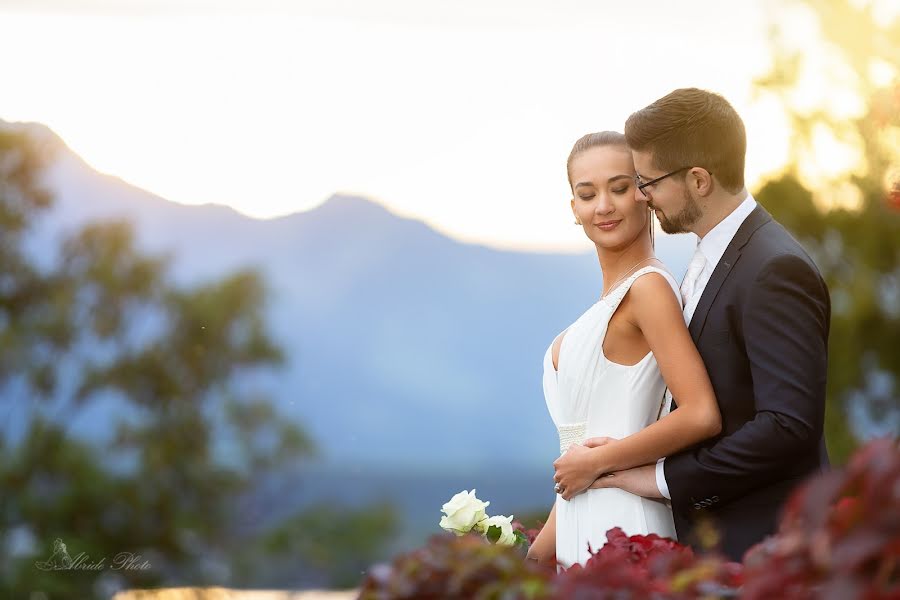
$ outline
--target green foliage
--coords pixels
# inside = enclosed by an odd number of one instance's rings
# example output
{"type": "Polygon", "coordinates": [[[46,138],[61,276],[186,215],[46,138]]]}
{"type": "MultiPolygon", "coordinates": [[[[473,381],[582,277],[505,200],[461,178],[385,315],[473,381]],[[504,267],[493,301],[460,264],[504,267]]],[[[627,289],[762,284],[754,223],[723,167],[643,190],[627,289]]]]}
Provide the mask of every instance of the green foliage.
{"type": "Polygon", "coordinates": [[[278,560],[304,570],[317,573],[319,579],[329,582],[333,586],[344,588],[358,585],[366,568],[381,557],[384,539],[393,534],[400,522],[399,516],[390,504],[382,503],[356,510],[342,507],[333,503],[321,503],[313,506],[302,513],[278,524],[278,527],[260,538],[258,545],[245,551],[246,568],[260,568],[259,561],[252,558],[264,555],[270,564],[278,560]]]}
{"type": "Polygon", "coordinates": [[[316,561],[339,582],[349,582],[373,558],[395,526],[396,518],[387,506],[348,515],[327,513],[321,506],[259,534],[259,526],[235,527],[240,508],[262,479],[314,455],[314,444],[304,431],[277,413],[266,394],[234,382],[237,375],[277,367],[284,357],[265,331],[266,285],[255,271],[240,271],[216,280],[179,288],[169,280],[170,258],[147,256],[137,249],[127,223],[93,223],[58,242],[56,262],[38,268],[24,251],[26,236],[53,200],[40,184],[42,170],[52,158],[52,147],[42,148],[23,130],[5,126],[0,129],[0,256],[5,268],[0,285],[0,414],[17,416],[0,424],[0,597],[18,597],[40,590],[51,597],[106,598],[113,587],[147,587],[165,585],[252,584],[257,573],[241,569],[243,550],[254,547],[257,561],[282,557],[275,542],[287,535],[300,545],[291,559],[316,561]],[[129,410],[102,439],[80,440],[71,433],[71,424],[104,398],[115,398],[129,410]],[[82,554],[91,564],[105,559],[105,570],[41,570],[35,564],[46,561],[58,538],[73,559],[82,554]],[[149,563],[150,569],[109,569],[119,552],[130,552],[149,563]],[[226,456],[216,450],[224,446],[232,451],[226,456]]]}
{"type": "Polygon", "coordinates": [[[890,187],[900,181],[900,78],[900,18],[888,23],[878,21],[869,4],[811,1],[802,3],[819,23],[824,43],[814,48],[795,49],[790,31],[774,28],[775,64],[770,74],[756,82],[758,91],[778,98],[788,113],[793,131],[791,162],[784,176],[763,186],[754,196],[802,242],[819,266],[829,286],[833,305],[829,352],[828,395],[826,414],[826,436],[832,460],[842,463],[858,444],[848,425],[851,406],[876,423],[900,423],[900,291],[900,207],[889,201],[890,187]],[[825,97],[818,106],[795,107],[792,96],[808,67],[809,52],[829,52],[834,57],[833,72],[841,74],[841,85],[857,94],[865,108],[858,118],[850,119],[834,116],[825,97]],[[816,153],[815,131],[830,131],[835,138],[859,150],[866,167],[835,181],[802,183],[802,164],[816,153]],[[892,67],[895,81],[885,86],[868,75],[878,64],[892,67]],[[810,189],[816,183],[826,185],[810,189]]]}
{"type": "Polygon", "coordinates": [[[0,137],[0,263],[4,266],[0,296],[0,381],[5,381],[22,374],[37,394],[44,395],[54,387],[53,370],[55,355],[68,346],[74,334],[72,325],[65,317],[70,291],[51,277],[43,275],[23,254],[21,245],[33,222],[51,203],[51,195],[38,184],[36,175],[52,156],[50,149],[31,142],[24,132],[2,131],[0,137]]]}
{"type": "Polygon", "coordinates": [[[528,535],[525,531],[517,528],[514,532],[515,540],[514,544],[527,548],[531,542],[528,535]]]}
{"type": "Polygon", "coordinates": [[[500,527],[492,525],[488,529],[485,533],[486,539],[492,543],[496,543],[499,539],[502,534],[502,531],[500,527]]]}

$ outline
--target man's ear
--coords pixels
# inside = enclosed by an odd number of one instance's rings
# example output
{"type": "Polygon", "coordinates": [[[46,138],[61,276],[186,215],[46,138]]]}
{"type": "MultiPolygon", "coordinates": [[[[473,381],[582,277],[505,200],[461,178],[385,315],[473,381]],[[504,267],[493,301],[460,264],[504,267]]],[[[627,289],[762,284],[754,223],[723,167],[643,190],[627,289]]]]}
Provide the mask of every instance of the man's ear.
{"type": "Polygon", "coordinates": [[[689,184],[697,193],[701,197],[705,197],[712,193],[713,187],[713,179],[711,174],[705,169],[698,167],[693,167],[689,173],[689,184]]]}

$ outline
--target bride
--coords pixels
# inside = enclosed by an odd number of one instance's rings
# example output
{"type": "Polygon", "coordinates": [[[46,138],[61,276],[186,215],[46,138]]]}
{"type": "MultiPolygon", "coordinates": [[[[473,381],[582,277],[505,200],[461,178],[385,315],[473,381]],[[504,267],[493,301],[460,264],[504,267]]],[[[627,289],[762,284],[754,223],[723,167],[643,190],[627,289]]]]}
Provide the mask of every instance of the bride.
{"type": "Polygon", "coordinates": [[[617,489],[600,480],[609,473],[642,465],[652,466],[658,460],[720,433],[721,418],[709,377],[684,321],[679,286],[664,265],[654,256],[652,213],[644,202],[636,201],[635,169],[623,135],[614,131],[588,134],[576,142],[566,163],[572,196],[571,207],[577,221],[596,248],[602,273],[603,296],[553,341],[545,353],[543,384],[547,408],[559,432],[561,457],[554,462],[557,497],[546,523],[529,550],[528,558],[545,561],[555,555],[562,568],[588,561],[588,544],[596,551],[605,543],[607,530],[619,526],[629,535],[654,533],[674,540],[676,536],[670,504],[660,498],[659,490],[617,489]],[[678,398],[678,409],[668,413],[672,396],[678,398]]]}

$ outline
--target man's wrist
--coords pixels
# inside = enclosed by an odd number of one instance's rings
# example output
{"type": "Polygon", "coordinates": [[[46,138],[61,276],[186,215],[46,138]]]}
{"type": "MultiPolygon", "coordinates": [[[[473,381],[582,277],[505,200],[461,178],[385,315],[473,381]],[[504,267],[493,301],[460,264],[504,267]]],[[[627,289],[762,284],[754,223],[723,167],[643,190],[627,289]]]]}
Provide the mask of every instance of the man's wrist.
{"type": "Polygon", "coordinates": [[[655,472],[656,485],[660,494],[664,498],[671,500],[670,492],[665,478],[664,465],[665,458],[662,458],[657,461],[655,472]]]}

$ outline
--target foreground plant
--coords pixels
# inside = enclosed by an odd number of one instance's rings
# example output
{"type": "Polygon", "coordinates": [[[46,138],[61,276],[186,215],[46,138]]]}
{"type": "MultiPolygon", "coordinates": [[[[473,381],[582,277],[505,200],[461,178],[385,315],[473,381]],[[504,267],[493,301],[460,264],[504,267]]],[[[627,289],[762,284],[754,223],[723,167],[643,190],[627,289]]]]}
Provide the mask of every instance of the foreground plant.
{"type": "Polygon", "coordinates": [[[556,579],[553,596],[560,599],[577,597],[678,598],[735,598],[742,581],[742,568],[740,564],[729,562],[716,555],[696,556],[691,548],[654,534],[627,536],[619,527],[607,531],[607,542],[582,565],[576,564],[561,572],[556,579]]]}
{"type": "MultiPolygon", "coordinates": [[[[607,531],[607,542],[584,563],[557,572],[557,565],[525,560],[519,548],[491,544],[474,526],[488,519],[482,508],[488,506],[469,493],[446,506],[449,520],[470,525],[472,534],[433,536],[427,546],[372,569],[363,583],[361,599],[417,598],[534,599],[609,598],[690,599],[739,598],[749,600],[834,598],[887,599],[900,600],[900,447],[895,439],[871,442],[855,454],[847,467],[816,476],[796,491],[787,504],[778,534],[751,548],[740,565],[713,554],[696,555],[690,548],[656,535],[627,536],[619,527],[607,531]]],[[[525,532],[513,521],[513,529],[532,541],[536,531],[525,532]]]]}
{"type": "Polygon", "coordinates": [[[502,598],[506,600],[548,598],[554,569],[523,558],[522,553],[512,547],[493,544],[482,536],[472,535],[452,536],[435,534],[423,548],[397,557],[390,565],[377,565],[369,571],[360,589],[360,600],[463,598],[479,600],[502,598]]]}
{"type": "Polygon", "coordinates": [[[857,452],[846,467],[818,476],[796,491],[788,502],[778,533],[750,550],[744,558],[747,578],[742,597],[751,600],[760,600],[778,596],[802,599],[823,597],[879,599],[900,597],[900,448],[895,440],[882,439],[871,442],[857,452]]]}

